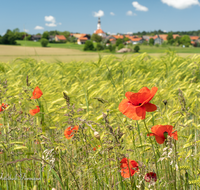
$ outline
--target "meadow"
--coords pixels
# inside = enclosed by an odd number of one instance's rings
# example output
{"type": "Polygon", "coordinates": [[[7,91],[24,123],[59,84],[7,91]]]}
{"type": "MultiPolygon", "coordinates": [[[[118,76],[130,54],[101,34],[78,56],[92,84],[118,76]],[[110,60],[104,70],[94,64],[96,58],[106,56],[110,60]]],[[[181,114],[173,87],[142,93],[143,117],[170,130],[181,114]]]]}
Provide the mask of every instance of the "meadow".
{"type": "Polygon", "coordinates": [[[45,189],[86,190],[91,189],[98,190],[105,189],[116,190],[139,189],[143,190],[148,189],[157,190],[161,189],[194,190],[199,189],[200,183],[200,142],[199,138],[200,132],[199,116],[200,110],[200,58],[197,54],[190,57],[180,57],[172,51],[168,51],[165,55],[158,58],[150,56],[146,53],[135,55],[118,57],[114,55],[101,56],[95,61],[73,61],[66,63],[58,61],[51,62],[29,58],[18,58],[11,62],[0,62],[0,125],[0,164],[1,168],[0,183],[1,190],[32,189],[45,189]]]}

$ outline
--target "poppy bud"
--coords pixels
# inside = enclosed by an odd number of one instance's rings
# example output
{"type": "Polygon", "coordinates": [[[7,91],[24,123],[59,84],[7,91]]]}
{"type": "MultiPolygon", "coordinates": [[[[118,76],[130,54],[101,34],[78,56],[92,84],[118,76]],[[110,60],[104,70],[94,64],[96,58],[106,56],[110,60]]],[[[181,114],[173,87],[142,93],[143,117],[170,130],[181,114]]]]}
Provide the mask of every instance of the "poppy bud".
{"type": "Polygon", "coordinates": [[[94,133],[95,139],[96,137],[99,141],[100,139],[100,137],[99,133],[95,131],[94,133]]]}
{"type": "Polygon", "coordinates": [[[167,103],[167,100],[163,100],[163,102],[166,106],[167,103]]]}
{"type": "Polygon", "coordinates": [[[165,131],[163,134],[165,138],[166,140],[167,138],[168,134],[169,133],[165,131]]]}

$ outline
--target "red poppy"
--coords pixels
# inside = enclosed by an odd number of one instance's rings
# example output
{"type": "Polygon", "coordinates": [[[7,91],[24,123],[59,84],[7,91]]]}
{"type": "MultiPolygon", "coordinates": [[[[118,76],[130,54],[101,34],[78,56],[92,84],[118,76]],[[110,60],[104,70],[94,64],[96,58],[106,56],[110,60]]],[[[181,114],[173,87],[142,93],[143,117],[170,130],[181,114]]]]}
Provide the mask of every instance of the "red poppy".
{"type": "Polygon", "coordinates": [[[0,107],[0,112],[4,111],[9,105],[7,104],[2,103],[2,105],[0,107]]]}
{"type": "Polygon", "coordinates": [[[149,103],[150,101],[154,96],[158,89],[157,87],[153,87],[150,91],[147,87],[142,87],[144,88],[140,89],[138,93],[128,92],[126,92],[125,96],[128,98],[123,100],[122,101],[119,105],[119,111],[121,112],[129,118],[136,120],[145,119],[146,112],[152,112],[156,110],[157,109],[156,105],[149,103]]]}
{"type": "Polygon", "coordinates": [[[64,134],[67,139],[71,139],[78,130],[79,126],[75,126],[72,128],[71,126],[69,127],[66,129],[65,128],[64,134]]]}
{"type": "Polygon", "coordinates": [[[32,94],[34,95],[30,98],[33,99],[39,99],[43,94],[39,87],[37,86],[34,90],[32,94]]]}
{"type": "Polygon", "coordinates": [[[145,179],[146,182],[156,182],[157,180],[157,178],[156,173],[152,172],[150,172],[146,174],[144,179],[145,179]]]}
{"type": "MultiPolygon", "coordinates": [[[[96,151],[96,147],[94,147],[93,150],[96,151]]],[[[98,145],[99,148],[102,146],[98,145]]]]}
{"type": "Polygon", "coordinates": [[[29,111],[32,116],[36,115],[35,114],[40,112],[40,107],[38,106],[36,106],[37,108],[29,111]]]}
{"type": "Polygon", "coordinates": [[[121,167],[120,165],[121,171],[121,176],[125,178],[129,178],[131,174],[132,177],[135,173],[136,172],[139,170],[138,165],[138,163],[136,161],[125,158],[123,158],[120,163],[121,163],[121,167]]]}
{"type": "Polygon", "coordinates": [[[168,134],[171,138],[172,136],[175,140],[179,140],[178,139],[177,131],[173,130],[173,126],[169,125],[155,125],[157,126],[153,126],[151,129],[152,133],[151,133],[146,136],[155,136],[156,141],[160,144],[163,144],[168,134]]]}

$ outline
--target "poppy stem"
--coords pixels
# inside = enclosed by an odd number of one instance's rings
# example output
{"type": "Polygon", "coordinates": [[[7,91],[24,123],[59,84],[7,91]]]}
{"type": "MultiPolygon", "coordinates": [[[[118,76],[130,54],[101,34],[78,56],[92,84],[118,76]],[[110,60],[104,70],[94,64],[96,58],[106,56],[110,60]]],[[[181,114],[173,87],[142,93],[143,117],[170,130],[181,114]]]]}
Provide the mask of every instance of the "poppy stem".
{"type": "MultiPolygon", "coordinates": [[[[159,179],[159,175],[157,165],[157,159],[154,147],[152,139],[150,137],[150,141],[152,145],[153,153],[154,151],[155,163],[156,169],[156,173],[159,179]]],[[[146,124],[145,119],[143,121],[148,134],[150,134],[149,130],[148,129],[146,124]]]]}

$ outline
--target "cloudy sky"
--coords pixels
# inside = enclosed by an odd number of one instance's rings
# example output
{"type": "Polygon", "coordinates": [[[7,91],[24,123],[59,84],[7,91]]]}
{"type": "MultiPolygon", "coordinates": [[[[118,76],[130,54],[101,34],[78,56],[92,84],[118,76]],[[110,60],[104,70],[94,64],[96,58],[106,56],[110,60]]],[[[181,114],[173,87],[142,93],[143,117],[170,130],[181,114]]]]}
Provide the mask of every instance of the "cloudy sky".
{"type": "Polygon", "coordinates": [[[179,31],[200,30],[200,24],[199,20],[200,16],[200,0],[139,0],[135,1],[131,0],[103,0],[99,1],[89,0],[75,0],[71,1],[61,0],[54,1],[50,0],[36,0],[32,1],[22,0],[0,0],[1,5],[0,18],[0,35],[4,34],[7,29],[12,29],[19,28],[21,32],[24,30],[31,34],[41,33],[44,31],[57,30],[62,31],[66,30],[72,32],[88,33],[91,34],[96,30],[98,17],[101,17],[101,25],[104,32],[117,33],[122,33],[144,31],[160,30],[171,31],[179,31]]]}

